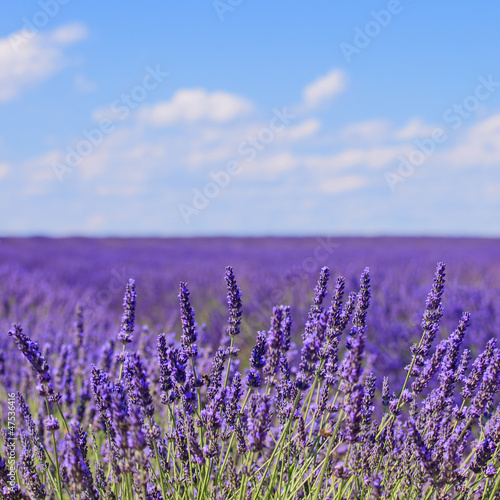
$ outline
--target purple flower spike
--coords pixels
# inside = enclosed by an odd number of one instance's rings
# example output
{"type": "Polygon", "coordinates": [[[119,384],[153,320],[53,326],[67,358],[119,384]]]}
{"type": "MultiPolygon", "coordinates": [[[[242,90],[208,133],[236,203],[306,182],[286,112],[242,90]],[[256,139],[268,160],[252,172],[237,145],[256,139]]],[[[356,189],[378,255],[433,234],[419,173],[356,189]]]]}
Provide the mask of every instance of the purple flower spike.
{"type": "Polygon", "coordinates": [[[14,337],[16,345],[30,363],[34,371],[36,371],[38,380],[41,383],[49,383],[51,380],[48,363],[42,354],[37,343],[33,341],[27,336],[23,332],[20,324],[14,324],[13,329],[8,332],[8,335],[14,337]]]}
{"type": "Polygon", "coordinates": [[[122,316],[121,328],[117,339],[125,345],[133,341],[133,333],[135,321],[136,293],[135,281],[131,278],[127,284],[123,302],[124,312],[122,316]]]}
{"type": "Polygon", "coordinates": [[[227,296],[227,300],[229,308],[229,325],[227,328],[227,334],[231,336],[239,335],[240,330],[242,311],[241,293],[235,279],[232,267],[228,266],[226,269],[225,279],[228,291],[227,296]]]}
{"type": "Polygon", "coordinates": [[[186,282],[180,282],[180,291],[178,297],[180,301],[180,309],[182,328],[182,345],[184,351],[188,357],[193,358],[197,356],[197,334],[194,309],[192,307],[189,298],[189,293],[186,282]]]}
{"type": "Polygon", "coordinates": [[[248,426],[249,436],[248,434],[249,449],[252,451],[259,451],[263,449],[270,423],[270,415],[271,405],[270,396],[254,393],[251,398],[249,411],[248,426]]]}
{"type": "Polygon", "coordinates": [[[438,263],[434,280],[433,287],[428,295],[426,302],[426,309],[424,313],[421,325],[423,329],[423,335],[420,347],[415,344],[411,347],[411,352],[416,356],[426,357],[437,334],[440,320],[443,314],[442,297],[444,292],[445,274],[445,263],[438,263]]]}

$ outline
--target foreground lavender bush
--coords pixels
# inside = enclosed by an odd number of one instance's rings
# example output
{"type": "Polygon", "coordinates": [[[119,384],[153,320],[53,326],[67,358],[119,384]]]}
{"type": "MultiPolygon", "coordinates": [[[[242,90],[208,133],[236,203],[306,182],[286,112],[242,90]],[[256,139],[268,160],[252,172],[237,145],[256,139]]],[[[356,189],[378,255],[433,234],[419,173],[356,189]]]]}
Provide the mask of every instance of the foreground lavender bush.
{"type": "MultiPolygon", "coordinates": [[[[462,347],[471,316],[463,312],[455,330],[438,343],[438,331],[443,312],[445,265],[439,263],[423,316],[420,341],[409,347],[411,355],[402,386],[390,387],[389,379],[378,380],[368,368],[365,354],[371,292],[368,268],[361,275],[359,290],[345,296],[346,280],[337,278],[330,304],[326,302],[330,272],[322,268],[302,334],[302,346],[293,344],[291,307],[275,306],[268,331],[257,331],[251,357],[246,363],[237,356],[243,304],[241,293],[232,268],[226,268],[228,319],[221,345],[215,350],[200,343],[201,337],[186,282],[180,284],[179,294],[182,335],[160,333],[156,344],[134,345],[136,286],[132,279],[126,287],[122,320],[115,342],[107,343],[97,364],[88,364],[84,311],[78,310],[73,337],[60,347],[54,366],[49,365],[47,353],[16,324],[9,333],[30,367],[18,384],[17,394],[10,393],[13,382],[10,378],[2,398],[18,410],[14,425],[5,411],[0,478],[3,498],[161,499],[251,499],[438,498],[489,499],[500,498],[500,474],[497,454],[500,449],[500,408],[497,397],[500,377],[500,351],[493,338],[473,361],[471,351],[462,347]]],[[[383,330],[376,337],[383,343],[383,330]]]]}

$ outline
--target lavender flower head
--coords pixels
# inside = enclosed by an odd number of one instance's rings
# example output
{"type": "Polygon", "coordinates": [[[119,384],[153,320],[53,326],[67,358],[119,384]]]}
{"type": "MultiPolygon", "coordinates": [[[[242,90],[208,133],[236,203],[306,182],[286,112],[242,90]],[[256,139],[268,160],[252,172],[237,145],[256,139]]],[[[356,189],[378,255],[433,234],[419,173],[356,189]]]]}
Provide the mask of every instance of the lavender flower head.
{"type": "Polygon", "coordinates": [[[249,436],[248,434],[249,449],[252,451],[259,451],[263,449],[270,423],[271,411],[271,405],[270,396],[254,393],[250,401],[248,424],[249,436]]]}
{"type": "Polygon", "coordinates": [[[122,316],[121,328],[117,339],[125,345],[133,341],[133,333],[135,321],[136,293],[135,281],[131,278],[127,284],[123,302],[124,312],[122,316]]]}
{"type": "Polygon", "coordinates": [[[189,298],[189,293],[186,282],[180,282],[180,291],[178,297],[180,301],[180,309],[182,328],[182,343],[183,349],[187,356],[193,358],[197,356],[197,348],[196,344],[197,340],[197,334],[194,309],[191,306],[189,298]]]}
{"type": "Polygon", "coordinates": [[[236,281],[232,267],[228,266],[226,269],[225,279],[228,291],[227,296],[227,300],[229,308],[229,325],[227,328],[227,334],[231,336],[239,335],[240,331],[242,308],[241,293],[236,281]]]}
{"type": "Polygon", "coordinates": [[[30,363],[34,371],[36,371],[39,382],[43,384],[51,381],[48,363],[42,354],[37,343],[33,341],[26,335],[23,332],[20,324],[14,324],[13,329],[8,332],[8,335],[14,337],[16,345],[30,363]]]}
{"type": "Polygon", "coordinates": [[[371,294],[370,287],[370,281],[369,268],[365,268],[360,279],[360,290],[357,296],[357,301],[352,323],[352,328],[350,334],[353,336],[357,334],[361,329],[366,329],[366,321],[367,311],[369,307],[371,294]]]}
{"type": "Polygon", "coordinates": [[[14,337],[16,345],[30,363],[33,369],[37,374],[38,383],[37,388],[40,395],[48,398],[49,401],[54,402],[58,402],[62,396],[54,391],[51,381],[49,366],[45,358],[42,354],[37,343],[33,341],[26,335],[23,332],[20,324],[14,324],[13,329],[8,332],[8,335],[14,337]]]}
{"type": "Polygon", "coordinates": [[[89,467],[89,463],[87,459],[87,435],[76,421],[72,420],[69,424],[70,431],[66,436],[63,464],[69,479],[71,479],[71,487],[73,494],[92,500],[99,498],[99,494],[94,485],[92,474],[89,467]]]}
{"type": "Polygon", "coordinates": [[[439,328],[439,322],[443,314],[442,297],[444,291],[445,275],[445,263],[438,263],[434,280],[433,287],[429,293],[426,302],[426,307],[421,324],[423,331],[422,341],[420,346],[412,345],[411,349],[412,355],[423,357],[427,355],[436,336],[439,328]]]}
{"type": "Polygon", "coordinates": [[[327,286],[330,275],[329,268],[325,266],[321,270],[319,279],[314,291],[315,291],[315,295],[313,299],[314,305],[318,307],[321,306],[322,303],[327,294],[327,286]]]}

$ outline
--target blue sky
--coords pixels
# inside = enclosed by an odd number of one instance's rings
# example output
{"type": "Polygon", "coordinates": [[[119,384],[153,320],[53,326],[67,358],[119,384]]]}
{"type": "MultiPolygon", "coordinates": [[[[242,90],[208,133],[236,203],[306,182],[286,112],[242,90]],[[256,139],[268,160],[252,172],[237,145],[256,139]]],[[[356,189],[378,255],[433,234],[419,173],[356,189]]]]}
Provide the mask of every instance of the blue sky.
{"type": "Polygon", "coordinates": [[[478,3],[416,0],[281,2],[234,0],[126,3],[68,0],[24,1],[1,6],[0,26],[0,235],[218,235],[403,234],[500,236],[500,48],[498,26],[500,3],[491,0],[478,3]]]}

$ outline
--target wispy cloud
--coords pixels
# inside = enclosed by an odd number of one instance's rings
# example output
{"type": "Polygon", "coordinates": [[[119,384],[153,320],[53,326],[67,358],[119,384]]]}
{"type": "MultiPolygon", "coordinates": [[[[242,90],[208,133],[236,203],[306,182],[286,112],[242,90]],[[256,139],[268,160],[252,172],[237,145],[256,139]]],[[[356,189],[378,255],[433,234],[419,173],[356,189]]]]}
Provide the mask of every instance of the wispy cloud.
{"type": "Polygon", "coordinates": [[[313,82],[306,86],[303,92],[303,104],[305,109],[314,109],[323,104],[329,101],[341,93],[346,88],[346,75],[341,69],[333,69],[327,74],[313,81],[313,82]]]}
{"type": "Polygon", "coordinates": [[[0,162],[0,179],[6,176],[8,173],[10,169],[10,166],[6,163],[4,163],[0,162]]]}
{"type": "Polygon", "coordinates": [[[321,190],[329,194],[338,194],[355,190],[359,189],[363,187],[368,183],[368,179],[364,177],[358,176],[345,176],[343,177],[326,179],[322,182],[321,186],[321,190]]]}
{"type": "Polygon", "coordinates": [[[459,167],[473,167],[484,166],[488,167],[500,164],[500,114],[496,114],[471,126],[460,139],[459,143],[441,156],[441,160],[452,166],[459,167]]]}
{"type": "Polygon", "coordinates": [[[2,70],[0,74],[0,102],[8,101],[18,96],[27,88],[46,79],[63,68],[68,62],[63,51],[66,47],[86,37],[87,33],[85,26],[79,23],[74,23],[66,25],[47,33],[40,33],[14,49],[12,45],[12,36],[16,37],[16,34],[0,39],[0,66],[2,70]]]}
{"type": "Polygon", "coordinates": [[[253,104],[247,99],[230,93],[218,91],[212,93],[200,88],[198,89],[181,89],[176,92],[170,101],[162,102],[150,107],[143,108],[140,113],[141,120],[155,126],[165,126],[182,123],[193,123],[202,121],[218,123],[223,123],[231,121],[238,117],[248,115],[253,109],[253,104]]]}

